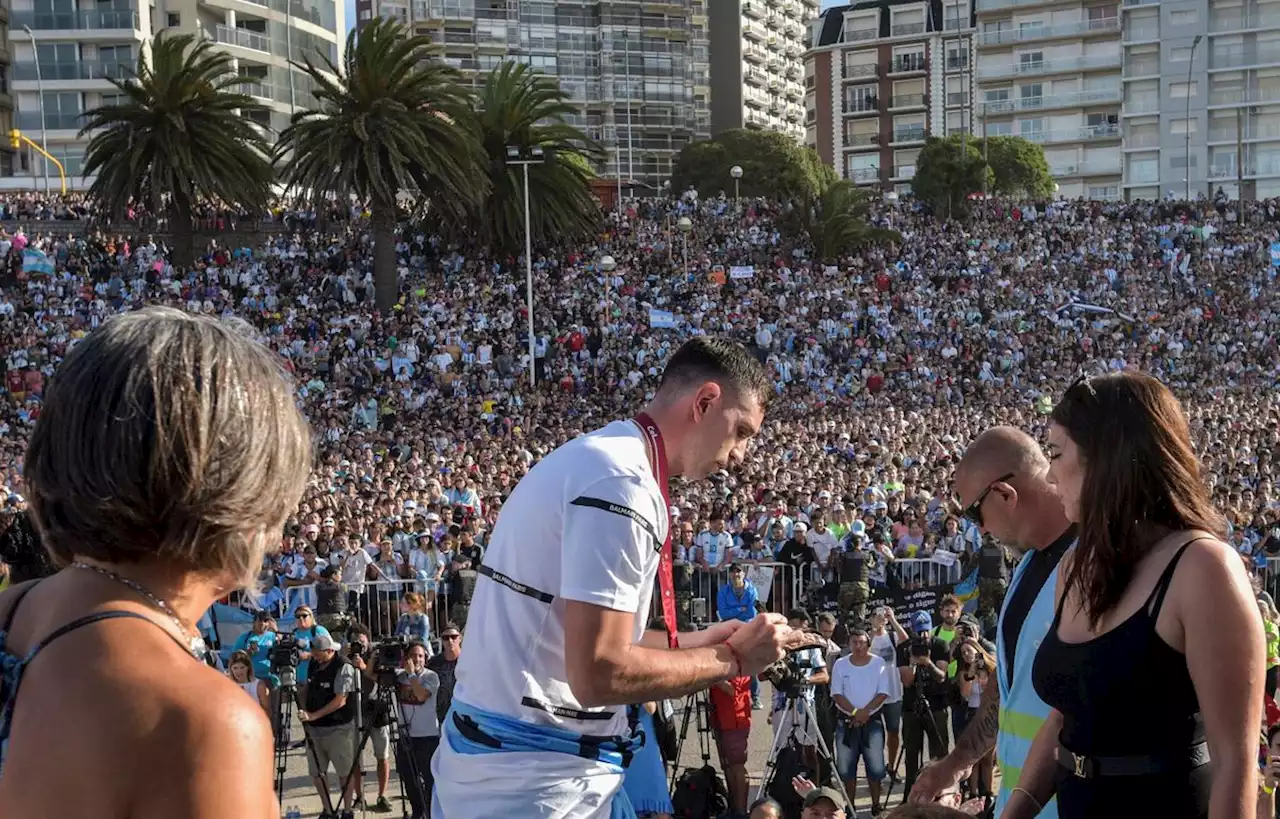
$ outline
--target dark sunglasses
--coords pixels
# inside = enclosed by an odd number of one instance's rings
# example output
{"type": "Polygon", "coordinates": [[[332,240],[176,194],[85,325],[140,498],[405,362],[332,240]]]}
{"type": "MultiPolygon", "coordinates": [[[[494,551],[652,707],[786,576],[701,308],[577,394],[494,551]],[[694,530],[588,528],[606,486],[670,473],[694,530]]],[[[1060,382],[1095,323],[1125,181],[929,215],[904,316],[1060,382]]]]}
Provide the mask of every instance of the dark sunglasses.
{"type": "Polygon", "coordinates": [[[450,641],[459,640],[461,635],[459,634],[451,634],[449,635],[442,635],[441,639],[450,641]]]}
{"type": "Polygon", "coordinates": [[[296,619],[309,618],[313,617],[311,612],[299,612],[296,615],[296,619]]]}
{"type": "Polygon", "coordinates": [[[965,518],[980,527],[984,526],[982,511],[982,505],[994,487],[995,483],[1005,482],[1013,478],[1016,473],[1009,473],[989,483],[973,502],[966,507],[962,513],[965,518]]]}

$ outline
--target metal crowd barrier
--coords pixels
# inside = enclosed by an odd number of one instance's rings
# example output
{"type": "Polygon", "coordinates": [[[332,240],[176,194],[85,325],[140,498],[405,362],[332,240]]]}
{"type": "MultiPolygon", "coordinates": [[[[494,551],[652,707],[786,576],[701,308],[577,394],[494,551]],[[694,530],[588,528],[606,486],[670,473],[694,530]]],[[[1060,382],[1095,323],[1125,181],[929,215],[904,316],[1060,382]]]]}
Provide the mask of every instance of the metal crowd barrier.
{"type": "MultiPolygon", "coordinates": [[[[719,620],[718,597],[721,588],[729,583],[726,565],[705,569],[696,564],[677,562],[673,566],[678,625],[683,630],[719,620]]],[[[746,580],[755,586],[760,604],[768,611],[786,613],[800,602],[807,586],[802,568],[786,563],[768,562],[764,563],[749,563],[746,580]]],[[[651,602],[650,622],[662,616],[660,596],[655,593],[651,602]]]]}
{"type": "Polygon", "coordinates": [[[909,559],[897,559],[890,565],[889,570],[895,572],[904,587],[924,587],[958,583],[961,579],[961,569],[958,561],[947,565],[935,562],[930,558],[913,558],[909,559]]]}

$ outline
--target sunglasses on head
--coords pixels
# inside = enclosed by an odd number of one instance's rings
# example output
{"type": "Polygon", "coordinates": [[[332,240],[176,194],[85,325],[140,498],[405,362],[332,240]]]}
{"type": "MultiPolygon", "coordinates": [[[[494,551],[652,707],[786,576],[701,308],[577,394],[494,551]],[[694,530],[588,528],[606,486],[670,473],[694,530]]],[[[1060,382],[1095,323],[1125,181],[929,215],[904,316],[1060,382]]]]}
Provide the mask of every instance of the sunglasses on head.
{"type": "Polygon", "coordinates": [[[1005,482],[1013,478],[1016,473],[1009,473],[989,483],[973,502],[966,507],[963,512],[963,516],[968,520],[980,527],[984,526],[982,511],[982,505],[994,487],[996,483],[1005,482]]]}

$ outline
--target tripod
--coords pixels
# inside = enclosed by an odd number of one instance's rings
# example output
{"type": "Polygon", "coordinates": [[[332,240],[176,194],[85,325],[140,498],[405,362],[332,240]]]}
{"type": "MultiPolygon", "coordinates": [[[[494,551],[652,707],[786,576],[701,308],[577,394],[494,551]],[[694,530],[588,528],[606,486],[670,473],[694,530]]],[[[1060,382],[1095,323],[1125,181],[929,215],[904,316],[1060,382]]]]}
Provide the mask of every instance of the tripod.
{"type": "MultiPolygon", "coordinates": [[[[284,784],[288,758],[291,742],[290,733],[294,710],[297,680],[295,668],[287,666],[274,670],[281,682],[277,692],[278,696],[273,715],[274,726],[278,726],[278,735],[275,740],[275,759],[276,769],[275,788],[281,813],[283,814],[284,784]]],[[[318,766],[318,760],[312,738],[303,723],[304,744],[310,761],[318,766]]],[[[320,794],[325,815],[333,815],[332,805],[328,791],[324,790],[320,794]]]]}
{"type": "MultiPolygon", "coordinates": [[[[689,694],[686,698],[672,766],[670,785],[668,789],[673,795],[673,802],[680,787],[680,761],[690,725],[691,719],[695,721],[701,759],[700,771],[711,768],[712,777],[705,807],[708,813],[695,819],[713,819],[729,806],[727,789],[711,766],[712,746],[714,742],[721,774],[727,778],[727,770],[719,743],[713,737],[714,706],[707,689],[689,694]]],[[[686,777],[696,767],[687,765],[684,769],[686,777]]]]}
{"type": "MultiPolygon", "coordinates": [[[[355,752],[351,768],[341,780],[339,795],[340,799],[361,768],[362,754],[374,731],[382,726],[378,724],[381,718],[385,718],[388,731],[388,746],[396,751],[393,755],[398,763],[402,759],[407,761],[408,771],[400,771],[399,779],[400,802],[404,819],[410,816],[405,785],[406,774],[411,777],[420,790],[422,780],[410,748],[400,746],[406,739],[402,736],[400,721],[400,705],[394,674],[387,678],[382,670],[378,668],[378,681],[375,687],[370,718],[367,725],[363,725],[363,707],[357,708],[356,714],[357,738],[355,752]]],[[[357,685],[354,693],[363,705],[363,674],[357,671],[357,685]]]]}
{"type": "MultiPolygon", "coordinates": [[[[800,747],[804,744],[799,741],[800,726],[806,726],[817,741],[817,751],[821,768],[824,762],[829,774],[827,784],[843,796],[845,801],[844,809],[851,817],[854,813],[854,801],[847,792],[838,775],[834,756],[817,726],[817,722],[811,711],[807,699],[800,695],[797,689],[786,693],[785,705],[777,714],[779,719],[789,720],[789,728],[785,731],[778,730],[766,761],[761,780],[761,785],[754,799],[759,799],[767,795],[777,771],[777,760],[782,749],[792,745],[800,747]]],[[[814,777],[820,779],[820,774],[815,770],[814,777]]]]}

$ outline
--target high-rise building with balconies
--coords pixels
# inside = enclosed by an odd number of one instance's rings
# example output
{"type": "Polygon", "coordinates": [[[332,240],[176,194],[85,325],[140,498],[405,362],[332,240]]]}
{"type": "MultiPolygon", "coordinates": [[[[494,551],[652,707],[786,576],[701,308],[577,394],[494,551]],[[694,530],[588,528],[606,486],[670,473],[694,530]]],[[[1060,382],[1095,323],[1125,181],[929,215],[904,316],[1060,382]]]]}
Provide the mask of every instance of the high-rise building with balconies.
{"type": "Polygon", "coordinates": [[[709,0],[709,26],[711,73],[711,129],[713,134],[729,129],[748,127],[778,131],[801,141],[805,135],[804,116],[803,55],[807,46],[810,23],[819,13],[819,0],[709,0]]]}
{"type": "MultiPolygon", "coordinates": [[[[310,79],[288,63],[321,53],[336,61],[346,29],[342,3],[331,0],[163,0],[139,7],[134,0],[17,0],[5,42],[14,59],[10,74],[16,126],[64,164],[69,188],[88,187],[80,172],[88,139],[79,137],[83,113],[112,100],[119,93],[107,78],[125,76],[152,35],[166,29],[214,40],[230,54],[244,80],[241,90],[265,103],[270,110],[256,119],[277,133],[285,127],[292,111],[315,106],[310,79]]],[[[10,189],[58,187],[57,169],[29,150],[19,150],[10,166],[0,171],[0,187],[10,189]]]]}
{"type": "Polygon", "coordinates": [[[0,50],[0,132],[5,138],[0,141],[0,176],[11,174],[19,152],[12,149],[7,135],[14,125],[13,108],[13,99],[11,87],[12,75],[8,33],[10,25],[9,0],[0,0],[0,45],[4,45],[0,50]]]}
{"type": "Polygon", "coordinates": [[[977,135],[1015,135],[1041,144],[1060,196],[1111,200],[1121,195],[1121,67],[1119,2],[1110,0],[977,0],[977,135]]]}
{"type": "Polygon", "coordinates": [[[1153,198],[1171,193],[1178,197],[1212,196],[1220,187],[1232,198],[1265,198],[1280,195],[1280,2],[1201,0],[1167,0],[1163,3],[1128,0],[1122,8],[1124,61],[1124,192],[1130,199],[1153,198]]]}
{"type": "Polygon", "coordinates": [[[641,2],[637,0],[617,0],[556,2],[552,0],[356,0],[357,26],[378,16],[395,17],[441,46],[443,61],[461,70],[473,83],[506,60],[518,60],[556,78],[578,111],[566,119],[604,146],[607,158],[598,173],[637,192],[652,191],[669,179],[676,155],[688,142],[709,136],[709,67],[706,0],[641,2]]]}
{"type": "Polygon", "coordinates": [[[864,0],[855,4],[828,8],[814,25],[812,47],[805,59],[807,143],[844,178],[888,191],[909,192],[919,153],[926,137],[973,132],[972,82],[973,18],[970,0],[864,0]]]}

